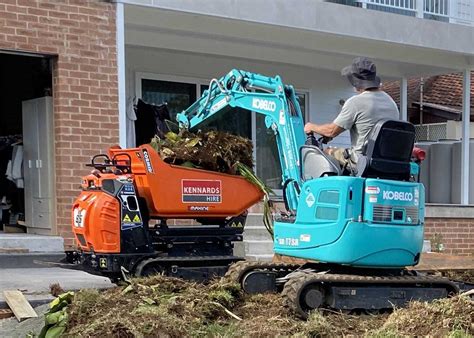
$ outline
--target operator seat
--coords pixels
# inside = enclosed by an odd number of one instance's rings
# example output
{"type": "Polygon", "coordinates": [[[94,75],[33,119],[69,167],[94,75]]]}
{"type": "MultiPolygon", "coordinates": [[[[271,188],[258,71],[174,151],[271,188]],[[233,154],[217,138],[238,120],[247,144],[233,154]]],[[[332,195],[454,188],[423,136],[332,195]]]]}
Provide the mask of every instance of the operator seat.
{"type": "Polygon", "coordinates": [[[316,146],[310,145],[305,145],[300,148],[301,170],[301,177],[304,181],[313,179],[325,176],[337,176],[341,175],[341,169],[339,163],[332,157],[324,153],[325,152],[316,146]]]}
{"type": "Polygon", "coordinates": [[[362,155],[359,155],[357,165],[357,177],[376,178],[398,180],[409,180],[410,176],[410,168],[411,156],[415,140],[415,128],[413,124],[404,121],[383,119],[377,122],[369,134],[365,142],[362,155]]]}

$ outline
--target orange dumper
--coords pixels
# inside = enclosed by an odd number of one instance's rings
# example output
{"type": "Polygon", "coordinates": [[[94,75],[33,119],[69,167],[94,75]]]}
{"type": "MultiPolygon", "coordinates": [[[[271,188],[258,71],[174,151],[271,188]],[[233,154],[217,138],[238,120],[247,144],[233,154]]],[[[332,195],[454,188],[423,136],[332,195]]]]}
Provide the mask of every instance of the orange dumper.
{"type": "Polygon", "coordinates": [[[213,276],[224,274],[229,264],[242,259],[233,255],[233,242],[242,240],[242,234],[248,208],[262,199],[263,194],[257,187],[240,176],[172,165],[164,162],[153,148],[147,144],[138,148],[122,149],[116,146],[109,149],[108,154],[96,155],[88,166],[93,168],[92,173],[82,179],[82,191],[74,203],[72,213],[72,226],[79,250],[68,254],[71,263],[78,264],[85,271],[106,276],[117,282],[122,278],[124,271],[139,276],[160,273],[198,280],[205,280],[213,276]]]}

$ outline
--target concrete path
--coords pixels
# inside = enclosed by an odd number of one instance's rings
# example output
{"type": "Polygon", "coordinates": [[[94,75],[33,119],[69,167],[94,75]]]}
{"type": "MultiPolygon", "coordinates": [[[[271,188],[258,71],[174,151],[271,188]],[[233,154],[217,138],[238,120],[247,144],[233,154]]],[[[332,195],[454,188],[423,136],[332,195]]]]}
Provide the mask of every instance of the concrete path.
{"type": "Polygon", "coordinates": [[[108,278],[93,275],[80,271],[57,268],[20,268],[16,269],[0,269],[0,302],[4,302],[3,294],[3,290],[21,290],[28,300],[36,300],[40,299],[51,298],[49,291],[49,286],[54,283],[59,283],[64,290],[76,290],[84,288],[97,288],[102,289],[114,286],[108,278]]]}
{"type": "Polygon", "coordinates": [[[13,317],[6,319],[0,320],[0,337],[11,338],[25,338],[29,334],[36,336],[40,333],[45,323],[44,315],[49,309],[48,303],[34,308],[37,314],[38,314],[38,318],[33,318],[27,319],[19,323],[15,317],[13,317]]]}

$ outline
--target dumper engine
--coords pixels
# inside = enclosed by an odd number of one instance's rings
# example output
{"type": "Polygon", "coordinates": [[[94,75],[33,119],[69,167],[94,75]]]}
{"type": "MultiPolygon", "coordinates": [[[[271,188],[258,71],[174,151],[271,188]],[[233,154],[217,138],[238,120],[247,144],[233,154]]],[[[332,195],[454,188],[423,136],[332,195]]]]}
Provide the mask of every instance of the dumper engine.
{"type": "Polygon", "coordinates": [[[69,260],[81,265],[86,272],[107,276],[116,282],[125,274],[143,276],[157,273],[198,280],[207,280],[213,276],[225,274],[230,263],[243,259],[233,254],[233,242],[242,241],[243,226],[246,219],[246,210],[262,198],[262,193],[244,178],[239,176],[171,165],[162,161],[157,152],[147,144],[138,148],[126,149],[112,147],[107,154],[96,155],[88,166],[92,168],[91,173],[82,179],[82,191],[73,204],[72,215],[72,227],[79,250],[70,253],[69,260]]]}

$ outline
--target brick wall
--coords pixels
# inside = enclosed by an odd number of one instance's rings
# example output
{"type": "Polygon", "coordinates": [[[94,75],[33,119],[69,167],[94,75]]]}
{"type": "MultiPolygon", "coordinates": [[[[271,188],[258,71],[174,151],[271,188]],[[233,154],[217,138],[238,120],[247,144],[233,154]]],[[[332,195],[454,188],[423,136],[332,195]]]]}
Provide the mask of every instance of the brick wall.
{"type": "Polygon", "coordinates": [[[425,235],[425,239],[431,240],[432,244],[432,248],[434,251],[436,242],[443,244],[444,250],[443,252],[459,255],[474,255],[474,219],[464,218],[426,218],[425,235]]]}
{"type": "Polygon", "coordinates": [[[81,176],[88,171],[83,167],[92,155],[104,150],[110,145],[118,142],[118,111],[116,49],[115,5],[97,0],[1,0],[0,5],[0,50],[4,49],[54,55],[53,82],[56,164],[57,226],[52,232],[64,236],[67,248],[73,244],[70,228],[70,210],[73,199],[77,195],[81,176]]]}

